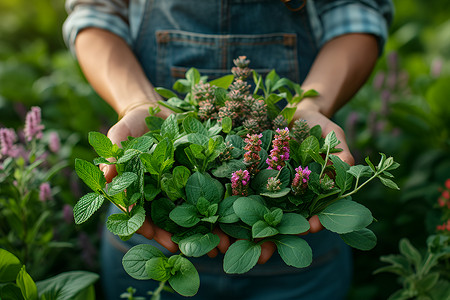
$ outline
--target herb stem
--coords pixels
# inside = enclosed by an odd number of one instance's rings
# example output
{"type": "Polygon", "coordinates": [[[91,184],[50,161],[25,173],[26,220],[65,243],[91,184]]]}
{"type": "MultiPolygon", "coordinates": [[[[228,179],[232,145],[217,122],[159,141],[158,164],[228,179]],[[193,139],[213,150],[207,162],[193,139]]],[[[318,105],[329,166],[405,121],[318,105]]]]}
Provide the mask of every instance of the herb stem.
{"type": "Polygon", "coordinates": [[[319,178],[319,180],[322,176],[327,164],[329,156],[330,146],[327,146],[327,153],[326,153],[324,165],[322,167],[321,174],[320,172],[319,178]]]}
{"type": "Polygon", "coordinates": [[[102,195],[108,200],[112,203],[124,213],[128,216],[129,216],[129,212],[126,209],[114,202],[112,198],[106,193],[102,190],[99,190],[102,195]]]}

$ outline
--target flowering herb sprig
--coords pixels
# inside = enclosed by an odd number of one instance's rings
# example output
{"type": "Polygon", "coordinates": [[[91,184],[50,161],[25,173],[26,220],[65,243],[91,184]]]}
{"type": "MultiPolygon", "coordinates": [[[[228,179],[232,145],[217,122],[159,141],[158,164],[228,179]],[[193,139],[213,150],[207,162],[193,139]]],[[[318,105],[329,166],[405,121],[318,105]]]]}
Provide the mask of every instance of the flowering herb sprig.
{"type": "Polygon", "coordinates": [[[290,159],[289,152],[290,154],[289,145],[289,130],[287,127],[284,129],[277,129],[275,137],[272,143],[272,149],[270,152],[269,158],[267,158],[266,162],[269,166],[269,169],[281,170],[281,168],[285,166],[286,162],[290,159]]]}
{"type": "Polygon", "coordinates": [[[255,134],[251,135],[249,133],[244,141],[246,144],[243,149],[246,150],[243,161],[246,165],[248,170],[250,174],[254,175],[259,172],[258,167],[261,159],[259,153],[263,149],[261,148],[262,140],[261,142],[262,134],[255,134]]]}

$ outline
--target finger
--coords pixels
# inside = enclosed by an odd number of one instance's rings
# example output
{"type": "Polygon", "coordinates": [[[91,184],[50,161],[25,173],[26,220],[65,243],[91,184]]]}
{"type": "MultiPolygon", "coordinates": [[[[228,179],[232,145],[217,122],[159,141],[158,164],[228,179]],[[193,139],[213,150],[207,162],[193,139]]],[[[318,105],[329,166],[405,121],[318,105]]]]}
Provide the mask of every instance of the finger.
{"type": "Polygon", "coordinates": [[[207,253],[207,255],[211,258],[213,258],[217,256],[219,252],[217,248],[214,248],[214,249],[207,253]]]}
{"type": "Polygon", "coordinates": [[[218,246],[217,245],[218,250],[222,253],[225,253],[228,249],[231,243],[230,244],[230,239],[228,235],[224,233],[221,229],[217,228],[215,228],[212,232],[219,236],[220,240],[218,246]]]}
{"type": "Polygon", "coordinates": [[[136,233],[140,234],[146,238],[150,240],[153,239],[155,234],[153,226],[151,222],[146,218],[143,224],[136,232],[136,233]]]}
{"type": "Polygon", "coordinates": [[[315,233],[320,231],[324,229],[323,225],[321,224],[318,216],[316,214],[309,219],[310,227],[309,233],[315,233]]]}
{"type": "Polygon", "coordinates": [[[264,242],[261,246],[261,254],[258,260],[258,264],[263,264],[267,262],[273,254],[275,251],[276,247],[274,243],[269,241],[270,242],[264,242]]]}
{"type": "Polygon", "coordinates": [[[102,171],[107,182],[108,183],[110,183],[112,180],[117,174],[116,168],[115,165],[112,165],[103,164],[99,165],[100,170],[102,171]]]}
{"type": "Polygon", "coordinates": [[[155,234],[153,239],[157,241],[158,243],[171,252],[174,253],[178,251],[178,245],[176,244],[171,240],[172,234],[158,227],[154,226],[154,230],[155,234]]]}

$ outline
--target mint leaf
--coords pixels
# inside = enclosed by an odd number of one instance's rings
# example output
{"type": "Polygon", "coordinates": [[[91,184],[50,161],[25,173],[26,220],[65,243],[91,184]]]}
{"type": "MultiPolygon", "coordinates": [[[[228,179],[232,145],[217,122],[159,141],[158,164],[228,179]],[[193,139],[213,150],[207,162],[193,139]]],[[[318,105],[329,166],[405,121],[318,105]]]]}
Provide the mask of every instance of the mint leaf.
{"type": "Polygon", "coordinates": [[[190,170],[187,167],[183,166],[178,166],[174,168],[172,172],[175,185],[180,189],[185,187],[186,184],[188,179],[191,174],[190,170]]]}
{"type": "Polygon", "coordinates": [[[278,231],[282,234],[298,234],[303,233],[310,229],[310,225],[307,219],[303,216],[299,214],[293,213],[285,213],[282,217],[280,224],[276,227],[278,231]]]}
{"type": "Polygon", "coordinates": [[[246,240],[238,240],[230,246],[225,254],[223,262],[223,267],[225,272],[229,274],[242,274],[247,272],[255,266],[261,254],[261,246],[250,241],[246,240]]]}
{"type": "Polygon", "coordinates": [[[195,226],[199,221],[200,223],[200,219],[198,216],[197,208],[193,205],[184,203],[183,205],[177,206],[171,211],[169,215],[170,219],[174,221],[177,224],[184,227],[191,227],[195,226]]]}
{"type": "Polygon", "coordinates": [[[176,265],[178,269],[174,275],[168,279],[169,283],[174,290],[178,293],[184,296],[188,297],[192,296],[196,294],[199,288],[200,283],[200,279],[197,271],[192,263],[187,259],[183,257],[177,255],[170,258],[175,260],[174,265],[176,265]]]}
{"type": "Polygon", "coordinates": [[[0,283],[5,282],[14,281],[22,267],[22,264],[16,256],[6,250],[0,248],[0,283]]]}
{"type": "Polygon", "coordinates": [[[178,122],[177,124],[176,114],[170,114],[165,120],[162,124],[161,127],[161,133],[160,131],[161,136],[166,137],[172,140],[176,138],[179,133],[178,122]]]}
{"type": "Polygon", "coordinates": [[[145,265],[145,269],[149,277],[154,280],[160,281],[164,281],[169,279],[171,275],[170,270],[168,267],[168,262],[167,264],[168,259],[165,257],[153,257],[147,261],[145,265]]]}
{"type": "Polygon", "coordinates": [[[108,184],[108,189],[107,191],[110,196],[117,194],[123,191],[134,182],[136,181],[138,177],[135,173],[129,172],[125,172],[113,178],[112,182],[108,184]]]}
{"type": "Polygon", "coordinates": [[[351,176],[351,174],[347,172],[350,168],[350,166],[346,163],[342,161],[339,157],[334,155],[330,155],[329,157],[332,162],[335,169],[336,175],[335,181],[338,187],[340,188],[342,193],[350,189],[352,185],[353,181],[353,176],[351,176]]]}
{"type": "Polygon", "coordinates": [[[24,298],[24,299],[31,300],[37,300],[38,298],[37,288],[35,283],[31,277],[26,271],[24,266],[23,265],[17,276],[16,281],[17,286],[19,287],[21,291],[24,298]]]}
{"type": "Polygon", "coordinates": [[[93,147],[97,154],[102,157],[107,158],[113,157],[114,155],[112,148],[113,148],[113,144],[109,138],[103,134],[98,132],[89,132],[88,137],[89,144],[93,147]]]}
{"type": "Polygon", "coordinates": [[[134,149],[127,149],[124,153],[124,155],[119,158],[117,162],[118,164],[122,164],[125,163],[134,158],[142,153],[141,151],[134,149]]]}
{"type": "Polygon", "coordinates": [[[359,230],[340,235],[340,236],[345,243],[354,248],[361,250],[366,251],[370,250],[374,248],[377,242],[377,239],[375,234],[370,230],[366,228],[364,228],[359,230]]]}
{"type": "Polygon", "coordinates": [[[176,181],[174,179],[172,175],[168,174],[164,174],[161,180],[161,188],[167,195],[170,199],[174,201],[177,199],[184,197],[184,195],[182,189],[177,187],[176,181]]]}
{"type": "Polygon", "coordinates": [[[302,161],[302,165],[307,165],[310,161],[311,163],[311,155],[308,153],[313,152],[318,153],[320,149],[319,141],[316,137],[312,135],[308,137],[301,143],[300,148],[300,157],[302,161]]]}
{"type": "Polygon", "coordinates": [[[233,207],[234,202],[240,197],[237,196],[231,196],[226,198],[219,203],[218,209],[218,213],[220,217],[218,222],[225,223],[234,223],[238,221],[239,221],[239,217],[235,214],[233,207]]]}
{"type": "Polygon", "coordinates": [[[211,203],[219,203],[222,199],[224,191],[223,189],[223,185],[215,179],[211,178],[211,176],[198,172],[194,172],[189,178],[186,184],[185,190],[187,198],[187,202],[195,205],[197,201],[200,197],[204,197],[211,203]]]}
{"type": "Polygon", "coordinates": [[[75,159],[75,170],[77,174],[83,181],[86,185],[96,192],[103,189],[105,187],[106,181],[102,173],[98,167],[91,163],[87,161],[80,159],[75,159]]]}
{"type": "Polygon", "coordinates": [[[212,233],[202,234],[198,233],[183,239],[179,242],[179,247],[181,252],[185,255],[189,257],[198,257],[202,256],[206,254],[213,249],[220,243],[220,239],[217,235],[212,233]]]}
{"type": "Polygon", "coordinates": [[[80,199],[74,207],[73,211],[75,223],[80,224],[84,222],[92,216],[101,206],[104,200],[103,195],[95,193],[89,193],[80,198],[80,199]]]}
{"type": "Polygon", "coordinates": [[[264,220],[264,216],[269,210],[262,204],[258,201],[254,199],[247,197],[241,197],[234,201],[233,208],[236,215],[245,223],[251,226],[260,220],[264,220]]]}
{"type": "Polygon", "coordinates": [[[200,121],[195,118],[191,116],[187,116],[183,121],[183,128],[184,130],[187,134],[192,133],[197,133],[208,136],[208,132],[207,130],[200,121]]]}
{"type": "Polygon", "coordinates": [[[132,209],[130,217],[122,213],[110,215],[107,220],[106,225],[107,227],[113,234],[121,236],[129,236],[136,232],[140,228],[144,222],[145,218],[145,212],[144,208],[140,206],[137,206],[132,209]]]}
{"type": "Polygon", "coordinates": [[[126,272],[132,277],[136,279],[141,280],[150,279],[150,277],[146,271],[146,262],[151,259],[157,257],[165,257],[161,251],[155,247],[147,244],[141,244],[133,247],[124,255],[122,260],[122,264],[126,272]]]}
{"type": "Polygon", "coordinates": [[[351,200],[343,199],[330,205],[317,215],[322,225],[329,230],[341,234],[359,230],[366,227],[368,225],[374,220],[369,209],[362,205],[351,200]]]}
{"type": "Polygon", "coordinates": [[[294,236],[290,236],[282,235],[276,237],[275,242],[278,252],[283,260],[287,265],[299,268],[303,268],[309,266],[312,262],[312,251],[310,247],[306,241],[300,237],[294,236]]]}
{"type": "Polygon", "coordinates": [[[273,236],[279,233],[278,230],[272,227],[262,220],[260,220],[253,224],[252,229],[252,237],[255,238],[262,238],[266,237],[273,236]]]}

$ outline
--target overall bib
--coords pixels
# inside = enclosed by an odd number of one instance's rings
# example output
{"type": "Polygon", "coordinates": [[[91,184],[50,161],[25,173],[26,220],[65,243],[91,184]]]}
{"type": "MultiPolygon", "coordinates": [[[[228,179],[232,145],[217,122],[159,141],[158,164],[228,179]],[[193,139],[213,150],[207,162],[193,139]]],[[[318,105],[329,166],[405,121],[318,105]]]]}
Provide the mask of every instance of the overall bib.
{"type": "MultiPolygon", "coordinates": [[[[176,80],[183,77],[185,72],[191,67],[195,67],[210,80],[230,73],[234,58],[244,55],[251,61],[249,67],[264,75],[274,68],[281,77],[286,77],[295,82],[301,83],[306,76],[318,51],[312,32],[306,9],[295,12],[291,11],[278,0],[147,0],[142,15],[142,20],[133,49],[147,76],[155,87],[171,88],[176,80]]],[[[303,237],[310,245],[313,251],[313,264],[307,268],[301,269],[286,266],[277,253],[264,265],[257,265],[248,273],[240,275],[228,275],[222,271],[223,254],[213,259],[208,257],[190,258],[200,273],[200,289],[194,299],[300,299],[304,300],[337,299],[344,299],[350,284],[352,271],[351,252],[337,234],[324,230],[315,234],[309,234],[303,237]]],[[[150,241],[137,234],[125,243],[105,229],[102,241],[102,283],[107,299],[120,299],[120,295],[130,286],[136,288],[139,295],[145,296],[146,292],[156,289],[157,282],[135,280],[124,272],[121,262],[122,258],[126,251],[135,245],[145,243],[157,246],[169,257],[170,253],[154,241],[150,241]]],[[[178,295],[165,292],[161,299],[185,299],[178,295]]],[[[117,209],[111,207],[109,213],[118,213],[117,209]]]]}

